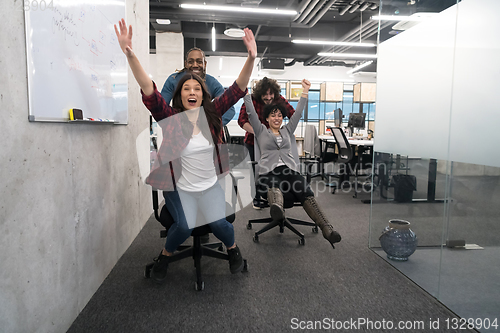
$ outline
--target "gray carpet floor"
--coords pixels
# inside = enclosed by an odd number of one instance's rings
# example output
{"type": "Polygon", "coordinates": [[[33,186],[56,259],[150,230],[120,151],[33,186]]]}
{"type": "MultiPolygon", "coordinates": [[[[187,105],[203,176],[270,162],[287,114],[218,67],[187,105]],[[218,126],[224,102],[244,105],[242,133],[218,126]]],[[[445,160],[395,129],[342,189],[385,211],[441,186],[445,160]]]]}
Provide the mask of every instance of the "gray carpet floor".
{"type": "MultiPolygon", "coordinates": [[[[234,223],[236,239],[244,257],[248,260],[249,272],[230,275],[227,262],[210,258],[201,258],[205,290],[200,292],[194,290],[195,272],[193,260],[189,258],[170,264],[167,282],[161,285],[143,277],[144,266],[159,252],[165,241],[159,238],[160,224],[151,218],[67,332],[203,332],[290,332],[302,328],[314,328],[306,331],[323,331],[331,329],[332,319],[338,325],[347,322],[356,324],[337,331],[387,332],[404,331],[396,328],[400,321],[408,328],[414,325],[422,325],[405,331],[428,332],[454,332],[446,327],[445,320],[457,317],[451,311],[368,248],[370,206],[352,198],[352,193],[337,192],[334,196],[328,192],[318,194],[318,201],[344,238],[334,249],[318,234],[312,233],[311,227],[297,226],[305,235],[305,246],[297,244],[298,237],[288,230],[281,234],[276,228],[261,235],[259,243],[254,243],[252,237],[257,225],[251,230],[246,229],[247,219],[268,216],[268,210],[256,211],[250,206],[237,213],[237,218],[234,223]]],[[[287,216],[308,219],[300,206],[287,210],[287,216]]]]}

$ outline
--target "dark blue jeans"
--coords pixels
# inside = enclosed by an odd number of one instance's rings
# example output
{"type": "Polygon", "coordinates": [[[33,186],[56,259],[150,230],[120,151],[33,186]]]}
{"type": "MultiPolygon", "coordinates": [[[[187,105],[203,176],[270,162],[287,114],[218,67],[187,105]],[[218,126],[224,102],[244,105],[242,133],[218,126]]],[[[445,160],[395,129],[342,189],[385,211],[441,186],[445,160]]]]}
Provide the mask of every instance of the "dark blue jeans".
{"type": "Polygon", "coordinates": [[[226,247],[231,247],[234,243],[234,229],[231,223],[226,220],[226,209],[225,194],[220,185],[217,183],[206,191],[196,192],[186,192],[182,190],[163,192],[165,199],[165,205],[172,216],[175,222],[168,231],[165,249],[169,252],[173,253],[191,234],[193,228],[200,225],[196,225],[198,211],[200,211],[208,224],[209,224],[214,235],[226,245],[226,247]]]}

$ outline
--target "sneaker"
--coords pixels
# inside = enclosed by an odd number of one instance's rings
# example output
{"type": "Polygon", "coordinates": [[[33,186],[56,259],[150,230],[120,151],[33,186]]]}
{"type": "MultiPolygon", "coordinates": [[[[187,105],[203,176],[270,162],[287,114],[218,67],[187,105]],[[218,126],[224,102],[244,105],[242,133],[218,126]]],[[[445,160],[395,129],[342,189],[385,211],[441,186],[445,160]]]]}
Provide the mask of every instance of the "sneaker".
{"type": "Polygon", "coordinates": [[[262,204],[259,200],[255,199],[253,199],[253,209],[257,209],[258,210],[262,209],[262,204]]]}
{"type": "Polygon", "coordinates": [[[253,199],[253,208],[257,210],[261,210],[262,208],[262,204],[259,200],[255,199],[253,199]]]}
{"type": "Polygon", "coordinates": [[[169,261],[169,257],[164,255],[163,255],[161,251],[158,257],[154,259],[155,263],[154,264],[151,272],[152,277],[158,282],[163,282],[165,279],[167,274],[167,270],[169,261]]]}
{"type": "Polygon", "coordinates": [[[244,262],[239,249],[237,245],[235,248],[227,250],[229,257],[229,264],[231,273],[234,274],[238,273],[242,271],[244,266],[244,262]]]}

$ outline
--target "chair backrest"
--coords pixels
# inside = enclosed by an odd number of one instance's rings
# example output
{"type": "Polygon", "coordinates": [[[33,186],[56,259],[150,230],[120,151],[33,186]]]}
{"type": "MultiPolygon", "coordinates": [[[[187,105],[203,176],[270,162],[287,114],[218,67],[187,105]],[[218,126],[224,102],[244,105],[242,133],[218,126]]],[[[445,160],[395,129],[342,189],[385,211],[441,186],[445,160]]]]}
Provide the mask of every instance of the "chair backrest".
{"type": "Polygon", "coordinates": [[[223,138],[224,143],[229,144],[231,144],[231,138],[227,125],[224,125],[223,128],[224,135],[223,138]]]}
{"type": "Polygon", "coordinates": [[[309,153],[311,158],[318,157],[320,157],[321,153],[321,144],[318,135],[316,127],[314,125],[308,124],[305,128],[303,148],[304,151],[309,153]]]}
{"type": "MultiPolygon", "coordinates": [[[[161,211],[159,208],[159,199],[160,191],[153,189],[152,194],[154,214],[157,221],[167,230],[169,229],[174,222],[173,218],[165,205],[162,206],[161,211]]],[[[236,196],[232,194],[231,199],[231,203],[226,201],[226,219],[229,223],[233,223],[235,220],[235,216],[236,196]]],[[[193,234],[201,234],[211,232],[210,226],[206,223],[204,219],[203,214],[198,214],[197,217],[203,220],[199,223],[197,223],[198,226],[193,229],[193,234]]],[[[232,186],[234,187],[236,183],[235,177],[230,173],[229,175],[232,181],[232,186]]]]}
{"type": "Polygon", "coordinates": [[[336,162],[338,158],[338,154],[335,152],[336,142],[326,141],[323,146],[320,162],[323,163],[336,162]]]}
{"type": "Polygon", "coordinates": [[[353,152],[352,148],[347,139],[342,129],[338,127],[329,127],[330,130],[335,139],[338,150],[338,156],[337,163],[346,163],[351,160],[353,156],[353,152]]]}

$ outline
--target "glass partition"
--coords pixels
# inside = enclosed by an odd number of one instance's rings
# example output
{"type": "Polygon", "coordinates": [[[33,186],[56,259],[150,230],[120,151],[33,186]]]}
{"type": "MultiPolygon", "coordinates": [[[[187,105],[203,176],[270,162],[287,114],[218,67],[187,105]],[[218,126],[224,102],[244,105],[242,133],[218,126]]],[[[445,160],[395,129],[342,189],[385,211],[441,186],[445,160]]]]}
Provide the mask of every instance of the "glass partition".
{"type": "Polygon", "coordinates": [[[376,186],[372,193],[369,240],[369,247],[376,253],[444,304],[480,332],[491,332],[500,330],[500,264],[500,156],[497,152],[495,127],[500,123],[496,89],[500,86],[499,65],[495,64],[500,55],[500,40],[497,35],[500,25],[494,14],[500,10],[500,2],[495,0],[432,1],[380,0],[380,15],[411,17],[389,25],[380,23],[377,71],[377,110],[375,118],[373,182],[376,186]],[[406,259],[390,253],[404,246],[415,251],[406,259]],[[410,221],[409,227],[416,236],[416,242],[410,232],[394,223],[388,224],[392,220],[410,221]],[[394,233],[400,240],[387,241],[394,233]]]}

